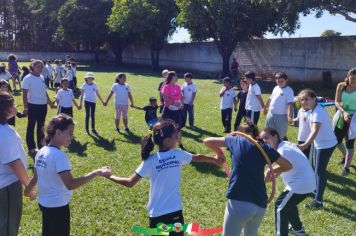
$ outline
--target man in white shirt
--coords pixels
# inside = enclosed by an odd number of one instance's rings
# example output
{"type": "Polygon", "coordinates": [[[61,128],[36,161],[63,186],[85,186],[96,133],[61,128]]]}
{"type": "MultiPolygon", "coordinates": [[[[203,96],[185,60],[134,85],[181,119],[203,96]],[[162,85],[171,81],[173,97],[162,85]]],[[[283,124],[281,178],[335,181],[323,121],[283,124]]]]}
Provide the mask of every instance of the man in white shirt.
{"type": "Polygon", "coordinates": [[[192,81],[192,74],[187,72],[184,76],[185,82],[182,87],[183,99],[184,107],[183,105],[182,116],[182,126],[183,128],[186,124],[187,117],[189,114],[189,123],[190,127],[194,127],[194,103],[197,91],[197,87],[196,86],[192,81]]]}

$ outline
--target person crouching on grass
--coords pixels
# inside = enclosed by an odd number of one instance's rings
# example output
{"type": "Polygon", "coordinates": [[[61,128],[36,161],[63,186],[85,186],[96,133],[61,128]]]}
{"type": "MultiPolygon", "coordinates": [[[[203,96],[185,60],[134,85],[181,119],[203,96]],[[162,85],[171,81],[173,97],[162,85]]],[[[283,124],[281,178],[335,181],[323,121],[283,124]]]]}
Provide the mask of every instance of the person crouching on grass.
{"type": "MultiPolygon", "coordinates": [[[[279,167],[274,167],[274,172],[276,177],[280,175],[286,187],[275,202],[275,211],[276,233],[277,236],[288,236],[289,230],[292,234],[300,236],[306,235],[305,230],[299,216],[298,209],[298,205],[316,189],[315,174],[306,156],[295,145],[287,141],[282,141],[277,130],[273,128],[266,128],[261,132],[260,137],[264,142],[268,144],[292,164],[292,169],[282,174],[279,167]],[[292,226],[288,229],[289,224],[292,226]]],[[[270,177],[271,175],[269,169],[266,174],[266,182],[271,181],[270,177]]]]}
{"type": "MultiPolygon", "coordinates": [[[[228,136],[226,137],[212,137],[204,140],[204,144],[210,149],[217,154],[219,160],[225,158],[222,148],[226,147],[231,154],[232,166],[231,176],[226,196],[227,200],[224,219],[223,236],[235,236],[240,235],[243,229],[244,235],[253,236],[257,236],[259,228],[265,214],[267,206],[267,199],[264,170],[267,163],[263,156],[254,144],[244,137],[236,136],[228,136]]],[[[280,172],[289,171],[292,167],[291,163],[280,155],[278,152],[262,142],[258,142],[267,154],[271,162],[278,164],[280,172]]],[[[240,126],[239,131],[248,135],[255,139],[258,137],[259,133],[256,125],[250,121],[240,126]]]]}
{"type": "Polygon", "coordinates": [[[67,147],[71,142],[73,138],[74,127],[75,127],[73,119],[69,116],[64,114],[60,114],[51,119],[47,127],[47,135],[46,139],[47,145],[42,148],[37,154],[35,158],[35,170],[34,175],[25,190],[25,194],[30,193],[38,183],[38,201],[40,209],[42,213],[42,236],[70,236],[70,210],[69,205],[72,195],[72,190],[76,189],[89,182],[98,176],[110,177],[112,170],[108,167],[103,167],[95,170],[83,176],[74,179],[71,172],[71,167],[69,159],[65,152],[61,150],[61,147],[67,147]]]}
{"type": "MultiPolygon", "coordinates": [[[[176,148],[178,143],[178,131],[173,120],[161,120],[153,126],[152,134],[146,136],[142,139],[141,150],[141,156],[143,160],[132,176],[127,178],[117,177],[113,175],[109,177],[110,180],[126,187],[132,187],[138,183],[143,177],[150,177],[150,188],[149,201],[147,206],[147,210],[149,215],[149,228],[156,228],[158,223],[172,224],[177,223],[184,224],[182,208],[182,200],[180,192],[182,166],[194,162],[205,162],[220,165],[221,163],[218,159],[200,154],[194,155],[182,150],[176,148]],[[152,155],[151,152],[156,144],[160,150],[152,155]]],[[[184,232],[178,233],[172,232],[170,236],[183,236],[184,232]]]]}

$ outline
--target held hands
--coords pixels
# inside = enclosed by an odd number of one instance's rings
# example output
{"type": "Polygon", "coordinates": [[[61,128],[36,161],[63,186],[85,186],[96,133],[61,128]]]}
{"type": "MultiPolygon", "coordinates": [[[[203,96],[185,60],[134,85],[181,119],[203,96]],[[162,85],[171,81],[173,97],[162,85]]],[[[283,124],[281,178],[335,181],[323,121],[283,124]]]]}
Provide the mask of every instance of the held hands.
{"type": "Polygon", "coordinates": [[[271,182],[272,180],[272,175],[270,170],[267,170],[265,173],[265,180],[264,178],[265,183],[271,182]]]}
{"type": "Polygon", "coordinates": [[[296,146],[302,151],[303,151],[308,147],[304,144],[300,144],[296,146]]]}
{"type": "Polygon", "coordinates": [[[27,187],[29,186],[26,186],[24,192],[24,196],[28,197],[31,201],[35,200],[37,196],[37,193],[33,190],[31,190],[27,187]]]}
{"type": "Polygon", "coordinates": [[[345,112],[343,112],[343,117],[345,122],[350,123],[351,120],[350,117],[349,113],[345,112]]]}
{"type": "Polygon", "coordinates": [[[293,125],[294,121],[293,118],[288,117],[288,123],[291,125],[293,125]]]}
{"type": "Polygon", "coordinates": [[[263,112],[265,116],[268,112],[268,107],[266,106],[264,106],[263,111],[263,112]]]}
{"type": "Polygon", "coordinates": [[[24,108],[23,112],[22,113],[24,116],[25,118],[28,114],[28,108],[24,108]]]}
{"type": "Polygon", "coordinates": [[[97,170],[99,176],[105,177],[108,178],[112,175],[112,171],[110,167],[106,166],[104,167],[103,167],[97,170]]]}

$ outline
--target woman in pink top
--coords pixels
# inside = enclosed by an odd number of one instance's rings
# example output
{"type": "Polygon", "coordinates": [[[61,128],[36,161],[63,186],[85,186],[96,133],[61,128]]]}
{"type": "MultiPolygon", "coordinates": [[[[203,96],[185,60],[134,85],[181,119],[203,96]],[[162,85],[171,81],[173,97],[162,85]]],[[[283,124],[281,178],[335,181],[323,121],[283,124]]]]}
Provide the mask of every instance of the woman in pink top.
{"type": "Polygon", "coordinates": [[[169,119],[174,120],[176,124],[179,131],[179,148],[184,149],[182,144],[181,141],[181,132],[180,134],[181,120],[182,98],[182,94],[180,86],[178,85],[177,84],[178,79],[175,71],[170,71],[167,76],[166,82],[164,86],[162,87],[161,92],[164,102],[164,106],[161,119],[169,119]]]}

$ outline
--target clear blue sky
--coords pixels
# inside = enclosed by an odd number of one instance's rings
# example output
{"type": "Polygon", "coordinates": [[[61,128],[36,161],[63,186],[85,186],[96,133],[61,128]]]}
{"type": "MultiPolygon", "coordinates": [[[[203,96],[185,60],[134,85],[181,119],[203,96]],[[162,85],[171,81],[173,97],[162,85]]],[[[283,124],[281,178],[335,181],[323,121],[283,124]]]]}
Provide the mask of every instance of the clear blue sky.
{"type": "MultiPolygon", "coordinates": [[[[282,37],[318,37],[324,30],[331,29],[342,33],[342,35],[356,35],[356,23],[349,21],[345,20],[343,16],[339,15],[334,16],[329,14],[330,13],[325,12],[321,18],[316,18],[314,14],[311,14],[305,17],[301,15],[300,19],[301,27],[297,30],[295,34],[293,35],[284,34],[282,37]]],[[[179,28],[175,34],[174,34],[169,42],[189,42],[190,38],[189,34],[187,30],[183,28],[179,28]]],[[[275,36],[268,32],[265,36],[267,38],[280,38],[280,36],[275,36]]]]}

